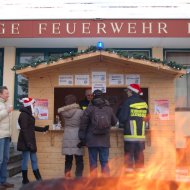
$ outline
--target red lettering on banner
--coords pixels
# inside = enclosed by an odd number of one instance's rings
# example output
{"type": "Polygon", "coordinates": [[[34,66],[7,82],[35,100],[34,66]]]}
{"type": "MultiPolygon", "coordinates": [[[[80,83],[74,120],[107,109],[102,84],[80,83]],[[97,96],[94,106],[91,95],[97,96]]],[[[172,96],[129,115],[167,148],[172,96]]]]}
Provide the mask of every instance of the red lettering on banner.
{"type": "Polygon", "coordinates": [[[4,34],[4,36],[7,32],[8,33],[12,35],[13,35],[17,34],[18,36],[19,32],[19,23],[12,23],[11,25],[7,26],[3,23],[2,25],[0,22],[0,35],[4,34]]]}
{"type": "Polygon", "coordinates": [[[39,23],[39,34],[41,34],[46,31],[47,24],[45,23],[39,23]]]}
{"type": "Polygon", "coordinates": [[[10,26],[12,26],[11,29],[11,34],[19,34],[19,23],[14,23],[10,26]]]}
{"type": "Polygon", "coordinates": [[[60,23],[53,23],[52,26],[53,24],[52,30],[52,34],[60,34],[60,23]]]}
{"type": "Polygon", "coordinates": [[[97,23],[97,34],[106,34],[106,29],[105,31],[106,26],[105,23],[97,23]]]}
{"type": "Polygon", "coordinates": [[[188,23],[188,34],[190,34],[190,23],[188,23]]]}
{"type": "Polygon", "coordinates": [[[76,23],[73,23],[73,24],[72,28],[70,23],[66,23],[66,32],[69,34],[74,34],[76,31],[76,23]]]}
{"type": "Polygon", "coordinates": [[[0,34],[5,34],[5,24],[0,24],[0,34]]]}
{"type": "Polygon", "coordinates": [[[124,23],[120,23],[120,26],[118,26],[118,23],[115,23],[111,22],[110,25],[111,23],[112,30],[114,34],[117,33],[119,34],[122,29],[124,23]]]}
{"type": "Polygon", "coordinates": [[[144,22],[142,24],[142,33],[144,33],[145,34],[147,30],[148,33],[152,33],[152,24],[150,21],[148,24],[144,22]]]}
{"type": "Polygon", "coordinates": [[[168,33],[167,30],[167,24],[165,23],[160,23],[159,21],[158,26],[158,33],[161,34],[163,30],[163,33],[168,33]]]}
{"type": "Polygon", "coordinates": [[[0,21],[0,38],[58,38],[63,37],[67,38],[72,37],[80,38],[84,37],[109,37],[107,38],[116,37],[178,37],[190,37],[190,19],[134,19],[105,19],[101,20],[83,19],[68,19],[66,20],[18,20],[10,21],[12,20],[7,20],[0,21]],[[176,25],[178,26],[176,29],[176,25]]]}
{"type": "Polygon", "coordinates": [[[90,34],[90,23],[82,23],[82,34],[90,34]]]}
{"type": "Polygon", "coordinates": [[[136,23],[128,23],[128,33],[131,34],[129,33],[134,33],[135,35],[136,31],[136,23]]]}

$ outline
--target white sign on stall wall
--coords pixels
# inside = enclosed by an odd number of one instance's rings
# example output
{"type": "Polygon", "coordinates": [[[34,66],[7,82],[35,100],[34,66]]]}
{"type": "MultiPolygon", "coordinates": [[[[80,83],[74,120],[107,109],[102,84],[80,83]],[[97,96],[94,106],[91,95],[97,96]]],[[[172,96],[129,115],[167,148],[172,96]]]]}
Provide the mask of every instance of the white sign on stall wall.
{"type": "Polygon", "coordinates": [[[92,77],[91,75],[92,79],[92,92],[95,90],[99,89],[100,90],[104,93],[106,93],[106,72],[99,71],[101,72],[92,72],[92,77]]]}
{"type": "Polygon", "coordinates": [[[127,74],[126,73],[125,78],[126,85],[135,84],[139,84],[140,86],[140,75],[138,74],[127,74]]]}
{"type": "Polygon", "coordinates": [[[104,83],[92,83],[92,92],[94,92],[96,90],[100,90],[104,93],[106,93],[106,84],[104,83]]]}
{"type": "Polygon", "coordinates": [[[90,81],[89,83],[89,75],[75,75],[75,85],[89,85],[90,81]]]}
{"type": "Polygon", "coordinates": [[[60,75],[59,78],[59,83],[57,84],[62,85],[73,85],[73,75],[60,75]]]}
{"type": "Polygon", "coordinates": [[[122,74],[109,74],[109,84],[112,85],[124,85],[124,75],[122,74]]]}
{"type": "Polygon", "coordinates": [[[92,83],[106,83],[106,72],[92,72],[92,83]]]}

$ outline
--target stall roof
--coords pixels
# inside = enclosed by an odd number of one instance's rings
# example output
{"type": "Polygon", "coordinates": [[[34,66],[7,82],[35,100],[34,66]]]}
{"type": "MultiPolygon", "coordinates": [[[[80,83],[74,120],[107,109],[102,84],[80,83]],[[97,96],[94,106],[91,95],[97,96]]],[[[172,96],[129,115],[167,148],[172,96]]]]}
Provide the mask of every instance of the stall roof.
{"type": "Polygon", "coordinates": [[[131,58],[127,58],[119,55],[115,53],[111,53],[106,51],[95,51],[97,52],[93,52],[81,54],[77,56],[71,57],[64,59],[60,59],[51,63],[47,64],[48,63],[44,62],[35,67],[33,67],[29,66],[22,69],[16,71],[16,74],[20,74],[27,77],[33,74],[43,71],[47,72],[50,70],[54,69],[58,69],[69,64],[77,63],[78,64],[86,62],[90,63],[97,62],[104,62],[111,63],[115,62],[118,64],[123,64],[137,66],[144,68],[148,68],[159,72],[162,72],[170,74],[176,77],[186,74],[186,70],[182,69],[182,70],[175,69],[168,66],[160,63],[156,63],[148,60],[131,58]]]}

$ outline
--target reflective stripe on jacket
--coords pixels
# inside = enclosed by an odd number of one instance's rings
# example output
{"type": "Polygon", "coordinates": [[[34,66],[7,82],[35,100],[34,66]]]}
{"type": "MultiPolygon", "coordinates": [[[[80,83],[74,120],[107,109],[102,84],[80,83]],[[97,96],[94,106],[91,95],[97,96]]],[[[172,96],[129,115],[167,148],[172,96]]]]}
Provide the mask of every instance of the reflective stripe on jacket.
{"type": "Polygon", "coordinates": [[[130,122],[130,126],[131,134],[129,135],[124,135],[124,140],[131,141],[138,141],[136,140],[140,141],[144,141],[145,139],[145,121],[142,122],[142,131],[139,135],[137,132],[137,125],[135,120],[131,120],[130,122]]]}
{"type": "Polygon", "coordinates": [[[134,96],[129,97],[124,103],[121,108],[118,115],[119,115],[119,120],[121,124],[124,128],[124,140],[127,141],[145,141],[145,123],[144,118],[147,116],[148,112],[148,107],[147,103],[138,96],[136,95],[132,95],[134,96]]]}

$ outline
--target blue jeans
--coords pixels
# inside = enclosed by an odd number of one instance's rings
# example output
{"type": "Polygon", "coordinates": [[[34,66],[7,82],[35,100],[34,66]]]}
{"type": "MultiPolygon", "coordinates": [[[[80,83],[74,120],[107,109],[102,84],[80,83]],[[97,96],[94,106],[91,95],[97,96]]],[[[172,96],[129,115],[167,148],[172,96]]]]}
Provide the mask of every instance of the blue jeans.
{"type": "Polygon", "coordinates": [[[8,137],[4,137],[6,138],[0,138],[0,184],[2,184],[6,182],[7,176],[7,164],[9,159],[10,143],[10,138],[8,137]]]}
{"type": "Polygon", "coordinates": [[[31,163],[32,167],[33,170],[37,170],[38,168],[38,163],[36,153],[35,153],[28,151],[23,151],[22,154],[22,170],[26,170],[28,169],[28,165],[29,157],[30,156],[31,163]]]}
{"type": "Polygon", "coordinates": [[[107,175],[107,177],[110,173],[110,170],[108,165],[109,149],[108,147],[88,147],[89,158],[90,166],[90,171],[92,175],[97,176],[97,163],[98,155],[99,153],[99,158],[101,166],[101,172],[103,175],[107,175]]]}

